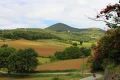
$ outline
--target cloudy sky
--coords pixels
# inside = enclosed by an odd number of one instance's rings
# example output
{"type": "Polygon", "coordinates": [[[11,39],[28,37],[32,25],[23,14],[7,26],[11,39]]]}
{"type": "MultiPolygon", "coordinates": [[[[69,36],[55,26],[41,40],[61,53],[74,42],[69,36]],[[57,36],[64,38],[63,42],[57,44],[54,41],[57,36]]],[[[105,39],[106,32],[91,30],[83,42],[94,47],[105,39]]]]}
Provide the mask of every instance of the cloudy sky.
{"type": "Polygon", "coordinates": [[[95,27],[104,29],[105,25],[104,23],[100,22],[96,22],[89,19],[87,18],[90,17],[95,17],[98,12],[105,7],[105,5],[112,3],[112,4],[118,2],[118,0],[0,0],[0,29],[5,29],[22,28],[24,27],[29,28],[44,28],[53,24],[61,22],[62,23],[64,23],[74,27],[80,28],[84,28],[95,27]]]}

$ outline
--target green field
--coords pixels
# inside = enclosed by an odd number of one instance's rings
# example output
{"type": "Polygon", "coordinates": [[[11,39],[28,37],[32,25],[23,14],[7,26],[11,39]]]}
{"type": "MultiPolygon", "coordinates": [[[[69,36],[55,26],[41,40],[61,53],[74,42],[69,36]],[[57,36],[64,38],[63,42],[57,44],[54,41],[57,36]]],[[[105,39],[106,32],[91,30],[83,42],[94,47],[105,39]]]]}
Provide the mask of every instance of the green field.
{"type": "Polygon", "coordinates": [[[44,58],[46,57],[42,58],[44,57],[38,57],[38,60],[39,64],[43,64],[50,63],[51,62],[50,58],[44,58]]]}
{"type": "Polygon", "coordinates": [[[78,80],[85,77],[90,76],[90,74],[84,74],[84,75],[77,73],[73,74],[69,74],[63,75],[50,75],[52,74],[48,75],[37,75],[35,74],[27,76],[14,76],[16,75],[12,76],[8,76],[10,77],[3,75],[5,76],[1,75],[3,76],[0,75],[0,80],[78,80]],[[58,79],[55,79],[56,78],[58,79]]]}

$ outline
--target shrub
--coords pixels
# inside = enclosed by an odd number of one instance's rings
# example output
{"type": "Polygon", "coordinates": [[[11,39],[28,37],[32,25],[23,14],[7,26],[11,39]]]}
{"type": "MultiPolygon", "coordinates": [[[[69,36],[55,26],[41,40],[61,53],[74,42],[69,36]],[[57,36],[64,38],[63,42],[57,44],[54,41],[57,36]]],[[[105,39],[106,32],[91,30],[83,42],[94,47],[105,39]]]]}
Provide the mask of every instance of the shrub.
{"type": "Polygon", "coordinates": [[[8,68],[8,63],[9,59],[8,59],[10,55],[14,54],[16,51],[14,48],[10,47],[9,47],[3,46],[5,47],[1,47],[0,50],[0,68],[8,68]]]}

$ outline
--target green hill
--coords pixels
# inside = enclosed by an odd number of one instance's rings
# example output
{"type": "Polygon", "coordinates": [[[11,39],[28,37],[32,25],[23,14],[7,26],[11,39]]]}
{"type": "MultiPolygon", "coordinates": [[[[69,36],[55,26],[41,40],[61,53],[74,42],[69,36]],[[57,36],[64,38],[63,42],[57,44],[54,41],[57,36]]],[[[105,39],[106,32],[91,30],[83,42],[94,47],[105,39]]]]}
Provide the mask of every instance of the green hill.
{"type": "Polygon", "coordinates": [[[105,31],[101,29],[97,28],[90,28],[82,29],[74,28],[65,24],[61,23],[57,23],[53,25],[46,28],[44,29],[50,31],[51,31],[51,33],[57,36],[58,36],[63,39],[68,40],[81,40],[86,41],[95,40],[99,38],[103,35],[105,31]]]}
{"type": "Polygon", "coordinates": [[[104,30],[97,28],[93,28],[81,29],[75,28],[70,26],[63,23],[58,23],[54,24],[44,29],[46,30],[50,30],[58,32],[82,32],[95,31],[104,32],[104,30]]]}
{"type": "Polygon", "coordinates": [[[75,28],[72,27],[63,23],[57,23],[55,24],[50,26],[46,28],[46,29],[59,32],[69,32],[67,31],[75,32],[79,32],[79,29],[75,28]]]}
{"type": "Polygon", "coordinates": [[[20,39],[22,38],[30,40],[43,39],[53,39],[68,40],[79,40],[88,41],[92,41],[98,39],[104,34],[104,30],[97,28],[92,28],[82,29],[74,28],[65,24],[61,23],[56,23],[58,24],[55,24],[51,26],[44,29],[36,28],[21,28],[10,30],[6,30],[2,31],[1,29],[0,33],[0,37],[11,39],[20,39]]]}

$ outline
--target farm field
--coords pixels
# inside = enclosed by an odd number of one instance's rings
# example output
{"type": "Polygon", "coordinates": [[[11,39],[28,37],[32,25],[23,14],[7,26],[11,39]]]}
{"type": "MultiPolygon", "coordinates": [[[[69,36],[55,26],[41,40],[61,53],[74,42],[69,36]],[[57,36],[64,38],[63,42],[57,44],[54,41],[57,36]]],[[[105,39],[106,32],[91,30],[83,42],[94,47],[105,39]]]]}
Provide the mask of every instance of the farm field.
{"type": "Polygon", "coordinates": [[[0,11],[1,9],[0,18],[0,80],[104,80],[102,79],[109,80],[120,80],[120,0],[0,0],[0,11]]]}
{"type": "MultiPolygon", "coordinates": [[[[58,70],[58,71],[62,70],[60,71],[64,70],[62,71],[67,70],[78,70],[80,69],[82,64],[83,64],[83,59],[73,59],[69,60],[55,61],[51,62],[50,60],[51,59],[46,57],[53,55],[56,51],[61,51],[65,49],[67,47],[72,46],[69,44],[64,43],[54,40],[40,40],[34,41],[26,40],[20,39],[22,40],[6,40],[4,43],[1,39],[0,44],[1,45],[3,45],[5,43],[12,47],[13,47],[17,49],[32,48],[40,55],[38,56],[43,56],[43,59],[42,57],[38,57],[38,60],[40,64],[37,68],[36,70],[39,71],[54,71],[58,70]]],[[[86,42],[85,44],[84,42],[82,46],[85,47],[89,47],[94,43],[90,42],[92,43],[89,42],[86,42]]],[[[84,61],[86,64],[87,59],[85,59],[84,61]]]]}
{"type": "Polygon", "coordinates": [[[65,48],[70,46],[70,44],[68,44],[56,41],[57,40],[40,40],[36,41],[24,40],[6,40],[4,43],[1,39],[0,44],[1,45],[2,45],[6,43],[7,44],[12,47],[19,49],[29,48],[33,48],[39,55],[40,56],[42,56],[47,57],[52,55],[57,51],[61,51],[65,49],[65,48]]]}
{"type": "MultiPolygon", "coordinates": [[[[35,41],[27,40],[20,39],[22,40],[6,40],[4,43],[1,39],[0,42],[0,46],[4,44],[8,44],[8,45],[17,49],[18,49],[33,48],[38,54],[40,56],[46,57],[54,55],[55,52],[58,51],[62,51],[67,47],[71,46],[71,44],[69,44],[57,41],[58,40],[51,40],[53,39],[49,40],[39,40],[35,41]]],[[[82,46],[85,47],[91,47],[92,44],[94,44],[94,42],[85,42],[85,44],[84,42],[82,46]]]]}
{"type": "Polygon", "coordinates": [[[39,71],[55,71],[59,70],[57,71],[71,70],[78,70],[82,67],[83,63],[84,60],[84,63],[87,63],[87,57],[86,59],[82,60],[84,59],[74,59],[68,60],[58,61],[50,63],[42,64],[44,65],[39,65],[36,70],[39,71]]]}

